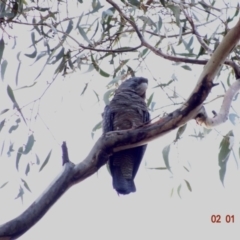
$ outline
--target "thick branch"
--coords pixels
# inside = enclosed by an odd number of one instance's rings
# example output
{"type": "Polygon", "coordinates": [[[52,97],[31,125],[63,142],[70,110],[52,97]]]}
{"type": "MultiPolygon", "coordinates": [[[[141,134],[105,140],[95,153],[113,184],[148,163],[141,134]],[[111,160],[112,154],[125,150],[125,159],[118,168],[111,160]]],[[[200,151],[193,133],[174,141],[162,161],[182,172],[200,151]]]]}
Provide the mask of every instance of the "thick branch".
{"type": "Polygon", "coordinates": [[[63,170],[56,179],[42,195],[30,205],[30,207],[26,210],[19,216],[12,220],[0,226],[0,240],[5,239],[15,239],[19,237],[27,231],[45,215],[45,214],[53,205],[66,191],[71,185],[72,181],[71,178],[73,174],[73,169],[74,164],[70,163],[64,164],[63,170]]]}
{"type": "MultiPolygon", "coordinates": [[[[136,146],[142,145],[175,129],[184,124],[195,117],[201,108],[204,100],[205,100],[213,86],[213,80],[218,71],[220,66],[239,40],[240,38],[240,20],[235,27],[228,33],[222,42],[218,47],[207,64],[202,73],[197,85],[186,103],[180,108],[171,113],[167,116],[154,123],[135,129],[120,131],[109,132],[101,136],[92,149],[88,156],[80,163],[76,165],[69,162],[66,149],[63,146],[63,164],[64,162],[63,171],[43,194],[26,210],[18,217],[0,226],[0,239],[13,239],[19,237],[32,227],[51,207],[71,186],[85,179],[95,173],[100,167],[106,163],[111,153],[136,146]]],[[[142,44],[152,50],[158,51],[147,43],[140,34],[142,44]]],[[[118,10],[118,6],[110,0],[106,0],[118,10]]],[[[136,27],[135,23],[126,17],[133,27],[136,27]]]]}

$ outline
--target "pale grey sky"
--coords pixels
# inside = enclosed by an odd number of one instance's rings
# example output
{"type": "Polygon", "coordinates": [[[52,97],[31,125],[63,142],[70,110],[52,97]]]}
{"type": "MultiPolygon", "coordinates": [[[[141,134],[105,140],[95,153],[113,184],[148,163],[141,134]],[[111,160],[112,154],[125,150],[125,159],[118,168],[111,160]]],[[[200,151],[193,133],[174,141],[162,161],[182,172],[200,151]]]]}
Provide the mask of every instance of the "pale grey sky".
{"type": "MultiPolygon", "coordinates": [[[[25,240],[56,239],[162,239],[166,240],[181,239],[239,239],[240,235],[239,225],[240,221],[240,175],[233,157],[229,160],[225,183],[225,188],[221,185],[218,174],[218,149],[222,134],[226,133],[233,126],[228,122],[220,127],[202,141],[198,141],[191,137],[186,137],[191,133],[193,128],[201,129],[193,120],[189,125],[182,141],[174,146],[170,157],[174,173],[173,177],[168,171],[147,170],[145,164],[150,167],[164,166],[162,158],[162,148],[173,141],[176,133],[175,131],[162,138],[150,143],[136,179],[137,192],[126,196],[118,196],[112,187],[111,178],[104,165],[97,174],[70,189],[35,226],[19,239],[25,240]],[[222,224],[217,224],[211,222],[211,215],[221,215],[222,224]],[[234,215],[235,223],[225,223],[225,215],[234,215]],[[184,184],[183,179],[187,179],[193,188],[193,192],[189,192],[184,184]],[[176,189],[182,182],[181,200],[177,194],[176,189]],[[173,186],[176,190],[171,198],[170,194],[173,186]],[[184,170],[182,166],[189,166],[189,173],[184,170]]],[[[5,153],[0,162],[0,184],[7,180],[11,180],[5,188],[0,190],[0,224],[17,216],[38,197],[57,175],[61,170],[61,150],[60,145],[63,140],[67,141],[71,161],[78,164],[87,154],[102,131],[97,132],[95,138],[91,138],[91,130],[96,123],[101,120],[104,103],[97,103],[94,93],[89,90],[83,98],[79,94],[84,87],[85,79],[91,80],[90,87],[104,93],[105,87],[110,80],[101,78],[97,73],[82,74],[78,72],[67,77],[63,80],[59,78],[52,86],[41,101],[40,113],[41,119],[33,123],[34,134],[36,138],[34,151],[21,159],[20,173],[15,170],[15,154],[10,159],[5,153]],[[33,193],[25,192],[23,205],[19,199],[14,200],[18,191],[21,177],[25,178],[24,173],[25,169],[24,161],[33,161],[37,152],[42,161],[47,155],[50,149],[53,149],[51,159],[47,167],[38,175],[39,166],[33,166],[27,180],[33,193]],[[51,131],[46,128],[45,123],[51,131]]],[[[152,76],[164,79],[171,77],[172,72],[181,77],[178,88],[180,95],[186,98],[196,83],[202,67],[197,67],[191,72],[183,70],[152,54],[146,62],[147,69],[140,69],[138,74],[150,78],[149,95],[155,82],[151,81],[152,76]]],[[[40,79],[36,90],[25,90],[16,92],[17,99],[21,103],[28,102],[40,93],[46,86],[46,81],[52,80],[48,77],[54,69],[48,69],[40,79]]],[[[22,83],[31,84],[36,71],[40,69],[40,65],[29,66],[31,62],[24,62],[24,70],[19,78],[22,83]]],[[[1,99],[0,109],[5,108],[5,104],[11,104],[7,97],[4,89],[7,84],[15,81],[15,73],[7,70],[6,77],[8,81],[0,82],[1,99]]],[[[13,136],[16,143],[21,143],[26,135],[26,130],[24,126],[13,136]]],[[[12,55],[11,65],[16,67],[15,53],[9,47],[8,53],[12,55]]],[[[159,105],[167,98],[159,93],[155,98],[159,105]]],[[[220,104],[219,100],[215,105],[209,105],[209,112],[220,104]]],[[[2,138],[9,139],[9,133],[2,131],[2,138]]],[[[19,40],[26,44],[26,39],[20,35],[19,40]]],[[[238,124],[235,130],[236,134],[240,132],[238,124]]],[[[238,143],[240,136],[236,135],[238,143]]]]}

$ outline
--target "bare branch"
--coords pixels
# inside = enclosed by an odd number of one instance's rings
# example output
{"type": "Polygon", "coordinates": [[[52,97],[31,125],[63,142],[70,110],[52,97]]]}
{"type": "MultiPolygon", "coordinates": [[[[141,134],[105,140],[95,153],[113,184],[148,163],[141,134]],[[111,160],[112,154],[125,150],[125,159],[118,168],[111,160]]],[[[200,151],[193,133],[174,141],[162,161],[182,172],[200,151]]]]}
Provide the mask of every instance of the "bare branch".
{"type": "Polygon", "coordinates": [[[213,117],[212,118],[208,117],[204,107],[203,107],[198,115],[197,114],[196,120],[198,124],[206,128],[212,128],[217,126],[227,121],[229,112],[233,98],[235,95],[240,89],[240,79],[237,79],[229,88],[225,94],[222,104],[222,105],[218,113],[213,117]]]}

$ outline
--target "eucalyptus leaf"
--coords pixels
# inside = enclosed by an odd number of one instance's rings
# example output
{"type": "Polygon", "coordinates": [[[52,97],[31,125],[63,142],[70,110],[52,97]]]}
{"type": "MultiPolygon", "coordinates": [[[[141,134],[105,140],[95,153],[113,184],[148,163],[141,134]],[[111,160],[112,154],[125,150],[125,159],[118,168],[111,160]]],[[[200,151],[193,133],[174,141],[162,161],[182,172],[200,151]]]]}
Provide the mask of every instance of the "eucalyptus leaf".
{"type": "Polygon", "coordinates": [[[39,172],[43,170],[43,169],[47,164],[49,161],[52,151],[51,149],[47,156],[40,168],[39,171],[39,172]]]}
{"type": "Polygon", "coordinates": [[[169,154],[171,145],[168,145],[164,147],[162,151],[162,155],[165,163],[165,165],[170,172],[171,172],[171,168],[169,162],[169,154]]]}
{"type": "Polygon", "coordinates": [[[1,77],[3,81],[4,79],[4,77],[8,62],[6,61],[8,60],[3,60],[1,66],[1,77]]]}
{"type": "Polygon", "coordinates": [[[231,143],[230,138],[233,137],[233,132],[231,131],[229,131],[227,135],[223,137],[222,141],[221,141],[219,149],[220,149],[218,156],[218,163],[220,168],[219,173],[220,179],[223,185],[224,185],[224,180],[227,167],[227,163],[230,156],[231,150],[231,143]]]}
{"type": "Polygon", "coordinates": [[[5,43],[3,39],[1,39],[0,42],[0,62],[1,62],[4,50],[5,46],[5,43]]]}

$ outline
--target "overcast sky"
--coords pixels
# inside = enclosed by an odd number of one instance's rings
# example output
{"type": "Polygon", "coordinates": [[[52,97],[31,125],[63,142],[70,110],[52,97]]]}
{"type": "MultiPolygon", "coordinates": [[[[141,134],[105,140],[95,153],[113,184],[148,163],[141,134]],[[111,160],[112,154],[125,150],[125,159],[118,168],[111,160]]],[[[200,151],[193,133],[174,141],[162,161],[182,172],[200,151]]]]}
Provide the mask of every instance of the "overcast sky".
{"type": "MultiPolygon", "coordinates": [[[[56,239],[160,239],[168,240],[179,239],[239,239],[240,235],[240,175],[234,159],[230,158],[227,171],[224,188],[219,179],[217,155],[221,136],[232,128],[232,123],[228,122],[211,133],[202,141],[187,136],[193,132],[193,128],[201,129],[193,120],[188,126],[183,140],[174,146],[170,158],[174,175],[165,170],[149,170],[148,167],[163,167],[162,150],[164,146],[171,143],[174,139],[176,131],[150,143],[135,181],[137,192],[126,196],[118,196],[112,187],[111,178],[105,166],[96,174],[70,189],[35,226],[19,239],[25,240],[56,239]],[[211,223],[211,215],[220,215],[221,223],[211,223]],[[193,190],[189,192],[183,179],[189,180],[193,190]],[[226,223],[226,215],[234,216],[234,223],[226,223]],[[182,182],[181,199],[177,193],[177,188],[182,182]],[[191,172],[184,171],[183,166],[187,166],[191,172]],[[171,198],[172,187],[176,190],[171,198]]],[[[17,216],[35,200],[58,174],[61,170],[61,144],[63,140],[67,141],[71,162],[78,163],[85,158],[102,131],[96,133],[94,139],[91,138],[91,131],[95,124],[99,122],[104,108],[103,100],[99,104],[93,92],[88,90],[84,96],[79,96],[87,81],[91,80],[90,89],[98,89],[99,93],[103,94],[106,86],[110,79],[103,79],[96,73],[83,74],[78,72],[67,77],[63,80],[59,78],[51,87],[42,100],[38,120],[33,123],[34,134],[36,141],[33,152],[29,156],[23,157],[19,173],[15,168],[15,154],[10,157],[5,153],[0,159],[0,185],[9,179],[9,184],[0,191],[0,224],[17,216]],[[43,160],[52,148],[52,154],[49,164],[42,172],[38,173],[39,166],[33,166],[27,178],[24,174],[25,166],[23,161],[35,161],[35,152],[43,160]],[[20,178],[26,179],[33,193],[25,192],[23,204],[20,199],[14,200],[19,189],[20,178]]],[[[153,91],[154,83],[150,78],[157,75],[163,78],[170,78],[173,72],[182,78],[184,86],[180,95],[184,98],[188,96],[196,83],[203,67],[196,67],[194,71],[190,72],[172,66],[170,62],[158,58],[152,54],[146,62],[147,68],[139,70],[138,75],[147,77],[150,81],[148,95],[153,91]]],[[[41,78],[41,82],[36,90],[23,90],[16,93],[18,101],[22,104],[29,101],[45,88],[48,77],[55,69],[48,69],[41,78]]],[[[8,98],[5,91],[6,84],[10,84],[15,81],[15,72],[7,70],[6,77],[7,81],[0,82],[0,111],[11,106],[11,102],[8,98]]],[[[31,84],[39,65],[30,66],[31,62],[23,62],[23,69],[19,78],[22,83],[31,84]]],[[[14,139],[16,143],[22,143],[27,130],[23,128],[16,134],[14,139]]],[[[12,69],[16,69],[18,63],[15,57],[16,53],[8,46],[5,53],[12,54],[12,69]]],[[[3,131],[0,140],[9,139],[9,133],[3,131]]],[[[166,96],[156,97],[156,101],[160,104],[166,96]]],[[[237,125],[235,132],[240,132],[237,125]]],[[[220,106],[218,101],[215,105],[220,106]]]]}

